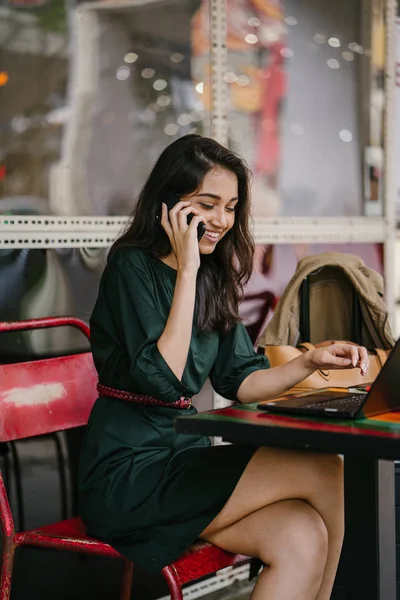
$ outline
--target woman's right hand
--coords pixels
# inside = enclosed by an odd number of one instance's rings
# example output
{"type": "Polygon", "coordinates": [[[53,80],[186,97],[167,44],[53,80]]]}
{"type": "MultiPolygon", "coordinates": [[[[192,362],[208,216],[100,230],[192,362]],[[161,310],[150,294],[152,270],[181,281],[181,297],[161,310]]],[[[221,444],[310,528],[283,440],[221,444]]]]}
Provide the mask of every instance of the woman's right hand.
{"type": "Polygon", "coordinates": [[[178,271],[197,271],[200,265],[200,259],[199,244],[197,236],[197,227],[200,222],[207,223],[206,219],[199,214],[198,210],[192,207],[190,202],[186,201],[179,201],[171,210],[168,215],[166,203],[162,203],[162,212],[161,223],[168,236],[178,264],[178,271]],[[187,218],[190,213],[195,214],[189,226],[187,223],[187,218]]]}

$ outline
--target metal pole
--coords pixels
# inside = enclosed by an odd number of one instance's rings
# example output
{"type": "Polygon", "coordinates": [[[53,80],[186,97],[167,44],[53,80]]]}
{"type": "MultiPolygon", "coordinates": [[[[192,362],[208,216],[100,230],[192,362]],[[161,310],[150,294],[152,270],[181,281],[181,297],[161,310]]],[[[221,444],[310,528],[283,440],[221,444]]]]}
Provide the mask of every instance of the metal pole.
{"type": "Polygon", "coordinates": [[[392,327],[396,330],[395,323],[395,306],[396,302],[395,293],[395,272],[396,212],[396,178],[395,174],[396,148],[395,128],[396,118],[395,96],[396,86],[395,73],[396,69],[395,56],[395,26],[397,5],[396,0],[386,0],[386,37],[385,94],[385,113],[384,136],[385,161],[384,174],[385,189],[384,204],[384,214],[387,233],[384,245],[384,269],[386,302],[392,327]]]}
{"type": "Polygon", "coordinates": [[[226,0],[210,0],[210,42],[211,46],[210,50],[211,68],[211,101],[212,105],[211,116],[212,121],[211,126],[211,137],[215,139],[223,145],[227,145],[228,139],[227,116],[227,85],[224,79],[227,59],[227,49],[226,45],[227,37],[227,9],[226,0]]]}

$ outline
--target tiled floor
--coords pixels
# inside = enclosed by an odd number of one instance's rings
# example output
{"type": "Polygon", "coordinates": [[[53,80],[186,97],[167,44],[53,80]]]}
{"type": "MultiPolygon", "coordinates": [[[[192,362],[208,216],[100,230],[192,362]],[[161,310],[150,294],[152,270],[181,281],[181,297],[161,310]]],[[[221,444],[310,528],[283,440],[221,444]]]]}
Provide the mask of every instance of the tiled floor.
{"type": "Polygon", "coordinates": [[[220,590],[211,594],[202,597],[202,600],[249,600],[253,586],[247,583],[239,585],[235,584],[226,590],[220,590]]]}
{"type": "MultiPolygon", "coordinates": [[[[224,593],[221,591],[202,597],[201,600],[250,600],[252,587],[248,585],[243,588],[244,589],[239,590],[232,587],[225,591],[224,593]]],[[[339,588],[335,588],[331,596],[331,600],[350,600],[339,588]]],[[[362,600],[358,598],[356,599],[350,599],[353,600],[362,600]]],[[[399,594],[397,600],[400,600],[400,596],[399,594]]]]}

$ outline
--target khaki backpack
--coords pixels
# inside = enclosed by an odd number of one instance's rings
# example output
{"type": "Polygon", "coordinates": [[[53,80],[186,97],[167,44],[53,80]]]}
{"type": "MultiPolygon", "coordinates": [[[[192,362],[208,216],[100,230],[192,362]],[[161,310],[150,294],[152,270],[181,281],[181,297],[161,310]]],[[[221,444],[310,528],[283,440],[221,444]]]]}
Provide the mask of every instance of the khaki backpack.
{"type": "Polygon", "coordinates": [[[318,344],[327,340],[346,340],[371,348],[389,349],[393,347],[394,342],[383,297],[384,290],[383,279],[379,273],[367,267],[361,259],[353,255],[332,252],[310,256],[300,261],[294,274],[278,303],[272,318],[257,342],[257,346],[262,347],[269,345],[288,345],[295,346],[303,342],[318,344]]]}

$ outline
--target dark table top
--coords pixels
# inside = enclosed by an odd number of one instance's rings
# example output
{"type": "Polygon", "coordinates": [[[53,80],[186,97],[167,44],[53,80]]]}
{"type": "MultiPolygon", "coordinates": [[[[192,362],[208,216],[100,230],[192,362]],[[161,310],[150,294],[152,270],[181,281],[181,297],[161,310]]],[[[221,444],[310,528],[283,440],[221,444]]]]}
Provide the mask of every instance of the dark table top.
{"type": "Polygon", "coordinates": [[[195,415],[178,417],[175,421],[176,430],[181,433],[192,434],[203,434],[209,436],[220,436],[227,441],[250,444],[257,446],[270,446],[345,454],[359,455],[371,458],[388,459],[400,459],[400,411],[358,421],[314,418],[272,414],[259,410],[255,404],[237,405],[195,415]]]}

